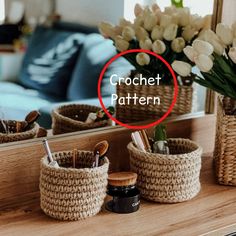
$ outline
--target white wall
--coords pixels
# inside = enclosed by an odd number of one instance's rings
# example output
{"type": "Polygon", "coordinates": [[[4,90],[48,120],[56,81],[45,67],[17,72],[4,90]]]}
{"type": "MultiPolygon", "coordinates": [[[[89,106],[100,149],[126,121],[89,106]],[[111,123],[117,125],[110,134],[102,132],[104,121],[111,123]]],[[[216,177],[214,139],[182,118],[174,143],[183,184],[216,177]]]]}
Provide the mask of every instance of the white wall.
{"type": "Polygon", "coordinates": [[[61,15],[63,20],[68,21],[75,21],[89,25],[93,25],[93,26],[97,25],[101,21],[107,21],[111,22],[115,24],[119,22],[120,17],[123,16],[124,6],[124,0],[57,0],[57,12],[61,15]]]}
{"type": "MultiPolygon", "coordinates": [[[[213,6],[214,0],[183,0],[184,6],[190,7],[192,15],[193,14],[198,14],[203,16],[208,14],[212,14],[213,12],[213,6]]],[[[161,8],[162,9],[164,9],[164,7],[169,6],[170,6],[171,0],[145,0],[151,4],[156,1],[161,8]]]]}

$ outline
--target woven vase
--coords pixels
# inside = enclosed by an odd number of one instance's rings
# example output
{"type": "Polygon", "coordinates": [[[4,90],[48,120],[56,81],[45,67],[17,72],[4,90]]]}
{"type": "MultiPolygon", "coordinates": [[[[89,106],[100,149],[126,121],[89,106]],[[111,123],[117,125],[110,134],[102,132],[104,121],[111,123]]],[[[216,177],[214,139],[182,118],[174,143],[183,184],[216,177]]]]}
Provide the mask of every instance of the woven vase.
{"type": "Polygon", "coordinates": [[[88,116],[89,113],[94,112],[101,110],[101,108],[96,106],[87,105],[81,104],[73,104],[71,105],[64,105],[57,108],[53,110],[52,115],[52,125],[53,133],[54,135],[72,132],[85,130],[97,128],[107,126],[108,124],[108,120],[104,120],[88,124],[84,122],[88,116]]]}
{"type": "Polygon", "coordinates": [[[54,218],[62,220],[77,220],[86,218],[97,214],[100,210],[103,204],[106,192],[109,162],[107,158],[105,157],[102,165],[98,167],[92,168],[91,167],[94,160],[94,156],[93,152],[85,151],[77,151],[76,168],[65,168],[62,166],[72,166],[72,151],[66,151],[62,152],[53,153],[53,157],[59,164],[60,168],[56,168],[48,165],[47,157],[42,158],[41,162],[40,183],[40,204],[43,211],[48,215],[54,218]]]}
{"type": "Polygon", "coordinates": [[[236,186],[236,115],[229,115],[229,112],[231,109],[232,104],[230,98],[222,97],[218,97],[217,102],[217,117],[216,136],[215,141],[214,158],[217,178],[219,183],[225,185],[231,185],[236,186]]]}
{"type": "Polygon", "coordinates": [[[129,143],[128,148],[130,155],[130,160],[131,170],[138,173],[137,186],[141,192],[142,197],[148,200],[164,203],[175,203],[189,200],[196,196],[200,190],[200,180],[199,180],[201,165],[201,160],[202,148],[195,143],[187,139],[169,139],[168,143],[171,155],[167,155],[144,152],[136,148],[133,143],[129,143]]]}
{"type": "MultiPolygon", "coordinates": [[[[138,97],[156,97],[156,96],[160,97],[160,105],[155,105],[150,103],[149,105],[132,104],[132,103],[124,105],[120,105],[119,103],[116,103],[116,118],[120,121],[126,123],[148,120],[156,119],[164,115],[168,110],[173,100],[174,92],[174,87],[166,85],[160,86],[136,85],[130,85],[128,86],[124,83],[117,85],[117,97],[126,97],[128,93],[132,96],[134,96],[135,92],[138,97]]],[[[192,102],[193,90],[192,86],[178,86],[178,95],[176,103],[170,115],[180,115],[190,113],[192,108],[192,102]]]]}
{"type": "Polygon", "coordinates": [[[36,123],[35,123],[27,130],[26,131],[17,133],[15,132],[16,128],[16,121],[12,120],[8,120],[6,121],[2,121],[8,124],[9,128],[9,130],[11,130],[14,132],[12,133],[8,133],[8,134],[0,132],[0,144],[3,143],[5,143],[19,141],[35,138],[37,135],[39,129],[39,125],[36,123]]]}

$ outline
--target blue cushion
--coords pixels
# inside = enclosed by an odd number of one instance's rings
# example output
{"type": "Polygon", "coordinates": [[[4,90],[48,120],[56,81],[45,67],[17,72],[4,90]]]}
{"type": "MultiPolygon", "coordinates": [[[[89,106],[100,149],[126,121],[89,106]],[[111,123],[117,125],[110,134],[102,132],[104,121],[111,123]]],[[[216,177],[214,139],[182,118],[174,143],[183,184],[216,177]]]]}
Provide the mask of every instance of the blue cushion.
{"type": "Polygon", "coordinates": [[[7,82],[0,82],[0,119],[4,115],[5,120],[6,119],[17,119],[22,120],[29,112],[33,110],[37,110],[42,107],[47,106],[48,106],[52,103],[60,102],[64,101],[54,98],[50,97],[46,97],[39,92],[35,90],[30,89],[26,89],[23,87],[19,85],[13,83],[7,82]]]}
{"type": "Polygon", "coordinates": [[[36,28],[36,29],[31,39],[24,59],[21,73],[20,78],[21,83],[28,88],[39,90],[49,94],[61,97],[66,97],[67,86],[68,86],[74,66],[78,56],[79,51],[83,42],[85,35],[83,34],[58,30],[41,26],[36,28]]]}
{"type": "MultiPolygon", "coordinates": [[[[71,81],[68,88],[68,100],[86,99],[87,98],[97,97],[97,83],[101,72],[106,62],[112,57],[117,54],[116,50],[111,40],[106,40],[99,34],[94,33],[87,36],[84,43],[79,57],[74,70],[71,81]]],[[[109,67],[104,76],[102,87],[102,95],[107,95],[111,94],[109,82],[110,75],[116,73],[122,76],[126,75],[133,67],[124,58],[120,58],[112,63],[109,67]]]]}

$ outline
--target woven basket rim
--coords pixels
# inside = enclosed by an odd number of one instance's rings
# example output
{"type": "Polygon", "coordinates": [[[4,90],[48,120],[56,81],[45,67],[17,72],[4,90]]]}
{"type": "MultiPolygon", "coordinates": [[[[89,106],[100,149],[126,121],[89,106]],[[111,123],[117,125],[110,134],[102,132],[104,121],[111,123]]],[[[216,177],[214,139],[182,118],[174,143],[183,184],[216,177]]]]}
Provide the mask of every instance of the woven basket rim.
{"type": "MultiPolygon", "coordinates": [[[[73,168],[59,167],[59,168],[52,166],[48,165],[47,155],[46,155],[41,158],[41,164],[45,169],[52,170],[58,173],[66,172],[69,173],[77,173],[75,174],[84,173],[92,173],[90,172],[97,173],[95,172],[100,173],[100,172],[105,170],[108,169],[109,165],[109,161],[107,157],[105,155],[104,160],[104,161],[103,165],[97,167],[91,168],[85,167],[87,168],[73,168]]],[[[65,151],[54,152],[53,151],[52,156],[56,154],[58,154],[66,152],[70,152],[73,150],[63,150],[65,151]]],[[[78,153],[81,152],[93,154],[93,152],[92,151],[78,150],[78,153]]]]}
{"type": "MultiPolygon", "coordinates": [[[[178,85],[178,88],[189,88],[193,89],[192,83],[191,85],[178,85]]],[[[159,87],[168,87],[166,88],[173,87],[174,89],[174,85],[156,85],[159,87]]],[[[136,86],[134,87],[138,86],[136,87],[143,86],[154,86],[152,85],[130,85],[132,86],[136,86]]],[[[122,82],[119,84],[116,85],[118,86],[122,85],[121,86],[127,85],[123,82],[122,82]]]]}
{"type": "MultiPolygon", "coordinates": [[[[91,126],[91,124],[86,124],[85,122],[73,119],[63,115],[60,112],[61,109],[66,108],[79,108],[79,107],[83,108],[84,106],[92,108],[101,109],[100,107],[92,105],[84,104],[70,104],[68,105],[63,105],[56,108],[52,110],[52,115],[56,116],[60,119],[62,119],[67,122],[73,125],[85,125],[91,126]]],[[[107,121],[108,120],[103,120],[101,121],[97,121],[92,124],[106,123],[107,121]]]]}
{"type": "Polygon", "coordinates": [[[155,160],[157,159],[164,160],[166,159],[171,160],[178,158],[179,159],[186,159],[190,157],[188,156],[191,156],[196,153],[202,153],[202,147],[200,146],[195,142],[189,139],[179,138],[170,138],[166,140],[169,140],[179,142],[183,141],[188,142],[192,145],[195,145],[196,147],[196,149],[190,152],[177,154],[163,154],[155,153],[145,152],[139,149],[131,142],[127,145],[127,147],[129,150],[133,149],[137,152],[139,152],[146,156],[155,160]]]}
{"type": "MultiPolygon", "coordinates": [[[[18,137],[22,136],[27,135],[33,132],[37,132],[37,130],[39,127],[38,123],[36,122],[34,122],[33,127],[29,130],[23,132],[15,133],[8,133],[10,134],[2,133],[0,131],[0,137],[18,137]]],[[[9,121],[11,121],[10,119],[9,121]]]]}

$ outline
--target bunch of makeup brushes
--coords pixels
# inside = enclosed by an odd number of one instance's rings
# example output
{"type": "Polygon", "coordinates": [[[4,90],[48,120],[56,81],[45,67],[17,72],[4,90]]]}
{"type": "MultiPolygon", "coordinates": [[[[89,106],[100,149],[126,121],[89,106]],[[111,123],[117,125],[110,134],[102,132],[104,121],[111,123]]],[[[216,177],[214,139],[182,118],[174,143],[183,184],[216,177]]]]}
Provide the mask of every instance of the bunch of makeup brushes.
{"type": "Polygon", "coordinates": [[[148,135],[146,131],[144,130],[136,131],[131,133],[132,142],[133,142],[136,147],[142,151],[147,152],[154,153],[158,153],[167,155],[170,153],[168,145],[168,142],[166,134],[165,126],[161,124],[155,127],[154,134],[154,139],[148,137],[148,135]]]}
{"type": "MultiPolygon", "coordinates": [[[[93,150],[94,158],[93,156],[94,162],[93,160],[91,168],[99,167],[101,164],[102,166],[102,161],[107,152],[109,148],[109,145],[107,141],[105,140],[100,142],[95,145],[93,150]]],[[[48,163],[49,165],[54,167],[59,168],[59,165],[57,161],[53,159],[53,157],[47,140],[48,139],[44,139],[42,142],[47,155],[48,163]]],[[[78,151],[77,149],[73,149],[72,154],[72,167],[71,165],[68,167],[77,168],[76,162],[78,157],[78,151]]]]}

